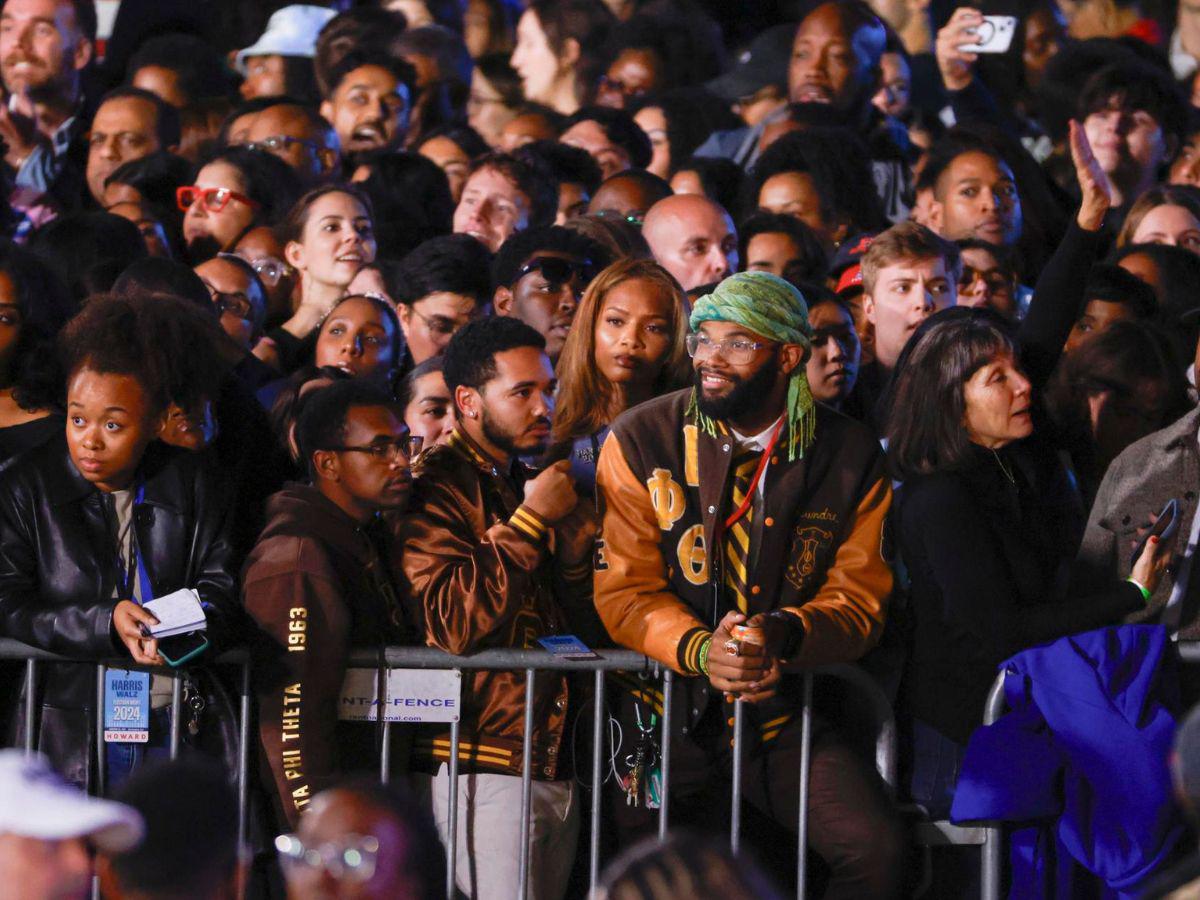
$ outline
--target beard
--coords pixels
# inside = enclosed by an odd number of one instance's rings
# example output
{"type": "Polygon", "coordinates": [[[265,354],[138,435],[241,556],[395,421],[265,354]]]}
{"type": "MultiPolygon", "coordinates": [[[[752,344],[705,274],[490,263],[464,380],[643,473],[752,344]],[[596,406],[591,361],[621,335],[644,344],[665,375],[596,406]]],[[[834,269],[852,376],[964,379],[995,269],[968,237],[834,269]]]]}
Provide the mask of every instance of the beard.
{"type": "MultiPolygon", "coordinates": [[[[523,444],[519,443],[525,432],[515,433],[495,421],[489,414],[488,410],[485,405],[482,413],[481,428],[486,439],[495,446],[513,458],[517,456],[524,457],[541,456],[548,447],[549,439],[536,440],[533,444],[523,444]]],[[[541,420],[549,427],[549,419],[541,420]]]]}
{"type": "Polygon", "coordinates": [[[728,393],[720,397],[706,397],[701,382],[701,369],[694,370],[694,382],[699,411],[710,418],[727,421],[736,421],[756,412],[758,408],[771,393],[777,375],[776,354],[756,372],[745,379],[730,375],[732,386],[728,393]]]}

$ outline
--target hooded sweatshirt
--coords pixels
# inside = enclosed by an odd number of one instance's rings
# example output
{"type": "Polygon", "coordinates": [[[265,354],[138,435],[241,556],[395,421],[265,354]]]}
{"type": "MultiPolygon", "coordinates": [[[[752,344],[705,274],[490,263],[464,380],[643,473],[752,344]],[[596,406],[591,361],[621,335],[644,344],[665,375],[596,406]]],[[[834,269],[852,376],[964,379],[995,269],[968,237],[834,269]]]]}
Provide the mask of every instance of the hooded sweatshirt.
{"type": "Polygon", "coordinates": [[[386,545],[377,519],[360,525],[314,487],[291,483],[267,501],[266,526],[249,557],[243,573],[244,607],[261,629],[257,645],[259,732],[265,758],[264,781],[277,787],[277,810],[293,828],[312,797],[337,777],[351,771],[364,771],[377,765],[373,727],[337,721],[338,705],[349,649],[402,643],[409,633],[385,557],[386,545]]]}

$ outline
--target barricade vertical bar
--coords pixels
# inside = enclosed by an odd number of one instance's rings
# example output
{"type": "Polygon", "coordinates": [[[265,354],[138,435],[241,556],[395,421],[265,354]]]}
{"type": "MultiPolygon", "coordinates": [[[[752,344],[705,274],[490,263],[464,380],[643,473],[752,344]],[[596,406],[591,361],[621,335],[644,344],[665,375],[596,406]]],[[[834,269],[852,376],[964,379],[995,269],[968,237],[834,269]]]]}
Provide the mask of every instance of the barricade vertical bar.
{"type": "MultiPolygon", "coordinates": [[[[384,721],[382,725],[381,764],[380,779],[382,783],[386,784],[390,783],[391,731],[392,722],[384,721]]],[[[381,709],[380,715],[384,714],[381,709]]]]}
{"type": "Polygon", "coordinates": [[[806,897],[808,812],[809,792],[809,778],[811,762],[812,715],[813,674],[804,673],[802,685],[801,716],[801,752],[799,782],[798,823],[797,897],[802,900],[806,897]]]}
{"type": "Polygon", "coordinates": [[[454,900],[456,892],[456,874],[458,807],[458,789],[459,769],[458,762],[460,731],[460,724],[457,720],[450,723],[450,749],[449,768],[448,845],[446,886],[447,900],[454,900]]]}
{"type": "Polygon", "coordinates": [[[240,708],[238,765],[237,782],[238,810],[238,843],[239,853],[245,853],[248,819],[248,777],[251,736],[251,672],[250,661],[242,662],[239,704],[240,708]]]}
{"type": "Polygon", "coordinates": [[[666,839],[669,813],[668,808],[670,792],[670,761],[673,672],[665,668],[663,680],[663,715],[662,719],[661,764],[661,805],[659,811],[658,834],[660,842],[666,839]]]}
{"type": "Polygon", "coordinates": [[[530,854],[530,837],[531,825],[530,820],[532,785],[532,732],[534,708],[534,692],[536,669],[526,669],[526,686],[523,737],[521,815],[521,838],[518,883],[518,900],[525,900],[528,894],[528,889],[530,854]]]}
{"type": "MultiPolygon", "coordinates": [[[[1003,831],[998,825],[986,828],[986,839],[981,851],[981,900],[999,900],[1001,892],[1001,880],[1003,840],[1003,831]]],[[[1005,672],[1001,671],[994,682],[987,698],[984,716],[984,724],[990,724],[996,721],[1003,712],[1005,703],[1005,672]]]]}
{"type": "Polygon", "coordinates": [[[734,853],[738,852],[740,841],[740,820],[741,816],[743,748],[742,734],[744,701],[737,699],[734,705],[732,788],[731,808],[731,827],[730,840],[731,848],[734,853]]]}
{"type": "Polygon", "coordinates": [[[182,700],[182,680],[178,673],[172,673],[172,691],[170,713],[171,718],[170,727],[170,747],[169,752],[170,760],[178,758],[181,734],[182,700]]]}
{"type": "Polygon", "coordinates": [[[97,668],[95,707],[96,722],[95,729],[97,768],[97,796],[103,797],[105,792],[106,760],[104,736],[104,710],[106,666],[100,663],[97,668]]]}
{"type": "Polygon", "coordinates": [[[598,669],[594,673],[594,705],[593,728],[592,769],[592,794],[589,872],[589,889],[594,894],[598,882],[600,863],[600,825],[603,790],[602,759],[604,744],[603,730],[605,719],[604,711],[605,675],[604,670],[598,669]]]}
{"type": "Polygon", "coordinates": [[[27,659],[26,664],[25,709],[24,713],[25,733],[24,748],[27,756],[32,755],[36,744],[34,732],[36,721],[36,685],[37,665],[35,659],[27,659]]]}

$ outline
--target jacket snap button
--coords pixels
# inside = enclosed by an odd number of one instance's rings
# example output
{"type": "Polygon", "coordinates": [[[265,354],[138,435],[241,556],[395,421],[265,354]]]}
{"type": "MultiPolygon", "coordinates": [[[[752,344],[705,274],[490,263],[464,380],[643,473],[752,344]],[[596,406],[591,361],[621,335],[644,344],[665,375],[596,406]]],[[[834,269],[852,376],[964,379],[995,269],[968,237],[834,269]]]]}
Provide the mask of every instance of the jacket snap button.
{"type": "Polygon", "coordinates": [[[764,519],[764,524],[768,527],[773,526],[774,522],[774,518],[769,516],[764,519]]]}
{"type": "Polygon", "coordinates": [[[711,504],[708,508],[708,513],[711,514],[715,514],[715,506],[711,504]]]}
{"type": "Polygon", "coordinates": [[[755,585],[751,587],[751,593],[754,595],[758,595],[761,591],[761,586],[755,585]]]}
{"type": "Polygon", "coordinates": [[[564,709],[566,704],[564,700],[560,698],[560,699],[556,700],[555,706],[560,711],[564,709]]]}
{"type": "Polygon", "coordinates": [[[770,461],[772,465],[777,465],[779,460],[777,456],[772,456],[770,461]]]}
{"type": "Polygon", "coordinates": [[[737,721],[733,718],[729,718],[727,721],[727,725],[731,727],[735,725],[735,721],[737,721]]]}
{"type": "Polygon", "coordinates": [[[545,766],[543,770],[544,774],[549,777],[553,775],[553,768],[549,766],[545,766]]]}
{"type": "Polygon", "coordinates": [[[730,450],[730,444],[726,443],[722,447],[723,452],[729,452],[730,450]]]}

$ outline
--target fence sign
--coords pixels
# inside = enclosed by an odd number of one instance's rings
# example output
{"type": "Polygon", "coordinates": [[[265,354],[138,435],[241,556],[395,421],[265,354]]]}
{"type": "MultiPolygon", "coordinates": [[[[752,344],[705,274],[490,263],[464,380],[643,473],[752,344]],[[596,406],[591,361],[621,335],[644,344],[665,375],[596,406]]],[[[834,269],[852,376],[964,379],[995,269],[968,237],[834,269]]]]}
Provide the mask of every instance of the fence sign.
{"type": "Polygon", "coordinates": [[[378,695],[378,671],[374,669],[353,669],[347,669],[339,703],[339,720],[377,722],[380,706],[384,711],[384,722],[458,722],[460,713],[461,673],[453,670],[417,669],[387,669],[382,702],[378,695]]]}

